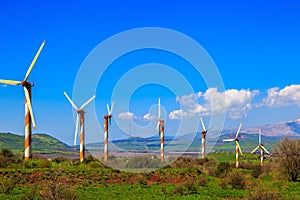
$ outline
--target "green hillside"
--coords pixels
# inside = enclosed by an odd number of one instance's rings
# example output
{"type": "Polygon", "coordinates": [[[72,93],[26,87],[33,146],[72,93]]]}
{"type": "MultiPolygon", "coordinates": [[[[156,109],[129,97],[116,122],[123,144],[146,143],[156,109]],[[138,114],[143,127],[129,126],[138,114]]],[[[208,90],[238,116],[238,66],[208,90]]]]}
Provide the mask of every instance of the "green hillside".
{"type": "MultiPolygon", "coordinates": [[[[65,153],[71,150],[69,146],[62,142],[46,134],[33,134],[32,137],[32,149],[33,153],[47,154],[56,153],[65,153]]],[[[24,136],[14,134],[10,133],[0,133],[0,149],[3,148],[8,148],[15,152],[23,152],[24,148],[24,136]]]]}

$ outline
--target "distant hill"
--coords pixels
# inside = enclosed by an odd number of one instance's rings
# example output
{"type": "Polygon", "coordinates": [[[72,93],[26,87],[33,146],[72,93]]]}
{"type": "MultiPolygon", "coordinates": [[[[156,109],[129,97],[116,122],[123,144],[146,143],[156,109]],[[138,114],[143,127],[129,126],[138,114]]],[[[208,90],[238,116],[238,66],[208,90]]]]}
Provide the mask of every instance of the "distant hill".
{"type": "MultiPolygon", "coordinates": [[[[71,147],[51,136],[46,134],[33,134],[32,137],[32,150],[34,154],[57,154],[62,153],[64,154],[68,152],[70,153],[73,151],[71,147]]],[[[0,133],[0,149],[3,148],[8,148],[16,152],[20,152],[20,153],[24,151],[24,136],[19,135],[10,133],[0,133]]]]}
{"type": "Polygon", "coordinates": [[[282,136],[280,137],[287,136],[293,136],[300,137],[300,119],[296,119],[291,121],[274,123],[273,124],[269,124],[262,126],[247,128],[243,128],[242,131],[249,134],[256,134],[258,133],[258,129],[261,128],[262,130],[262,135],[271,136],[282,136]]]}

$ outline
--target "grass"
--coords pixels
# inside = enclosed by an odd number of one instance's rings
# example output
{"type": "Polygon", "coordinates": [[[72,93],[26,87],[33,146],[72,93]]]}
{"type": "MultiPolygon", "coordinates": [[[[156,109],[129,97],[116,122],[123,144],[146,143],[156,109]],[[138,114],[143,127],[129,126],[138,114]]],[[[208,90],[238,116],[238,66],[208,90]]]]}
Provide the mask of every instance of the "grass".
{"type": "MultiPolygon", "coordinates": [[[[128,173],[104,167],[100,162],[95,166],[96,161],[85,164],[72,163],[68,161],[62,161],[61,163],[51,162],[49,167],[39,160],[30,161],[30,163],[35,163],[32,168],[26,168],[24,162],[18,163],[7,168],[0,168],[0,190],[9,192],[4,193],[0,191],[0,199],[44,199],[43,193],[46,191],[49,184],[56,185],[61,185],[66,192],[72,193],[80,199],[182,199],[246,199],[247,195],[252,184],[259,183],[271,191],[276,191],[285,199],[300,199],[300,182],[289,182],[283,176],[279,176],[280,172],[276,171],[263,172],[258,178],[252,178],[250,168],[236,169],[245,176],[245,181],[246,185],[245,189],[233,189],[228,182],[230,173],[237,171],[233,166],[228,174],[221,178],[206,174],[206,168],[215,168],[219,162],[234,162],[234,153],[217,153],[208,156],[208,161],[195,162],[193,158],[185,158],[178,160],[176,164],[156,171],[144,173],[128,173]],[[220,185],[224,181],[227,185],[226,189],[222,189],[220,185]],[[207,182],[203,184],[199,184],[198,180],[206,180],[207,182]],[[217,161],[213,162],[213,158],[217,161]]],[[[255,156],[246,153],[244,161],[254,163],[258,160],[255,156]]],[[[265,162],[267,166],[274,164],[265,162]]]]}

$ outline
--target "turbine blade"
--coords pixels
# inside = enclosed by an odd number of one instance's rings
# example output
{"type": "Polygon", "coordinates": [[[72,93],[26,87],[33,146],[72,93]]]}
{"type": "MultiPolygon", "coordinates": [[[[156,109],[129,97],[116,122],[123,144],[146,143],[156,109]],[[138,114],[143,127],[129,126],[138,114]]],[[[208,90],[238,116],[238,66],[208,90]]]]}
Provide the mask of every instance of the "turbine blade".
{"type": "Polygon", "coordinates": [[[96,95],[93,95],[92,97],[81,106],[80,110],[87,106],[94,98],[95,100],[96,95]]]}
{"type": "Polygon", "coordinates": [[[209,131],[213,129],[215,127],[210,127],[210,128],[205,131],[209,131]]]}
{"type": "Polygon", "coordinates": [[[203,121],[202,116],[200,116],[200,120],[202,125],[203,130],[206,131],[206,129],[203,121]]]}
{"type": "Polygon", "coordinates": [[[263,150],[269,154],[270,154],[268,150],[263,146],[262,145],[263,150]]]}
{"type": "Polygon", "coordinates": [[[26,104],[28,108],[30,113],[31,119],[34,129],[36,129],[36,126],[33,113],[31,102],[30,98],[29,93],[26,87],[24,87],[24,91],[26,100],[26,104]]]}
{"type": "Polygon", "coordinates": [[[240,125],[236,134],[236,138],[237,138],[242,126],[242,123],[240,123],[240,125]]]}
{"type": "Polygon", "coordinates": [[[259,144],[261,144],[261,129],[259,129],[259,144]]]}
{"type": "Polygon", "coordinates": [[[161,115],[160,102],[160,98],[158,98],[158,118],[159,120],[161,115]]]}
{"type": "Polygon", "coordinates": [[[65,91],[64,94],[70,103],[73,107],[74,109],[78,110],[78,109],[74,103],[67,94],[65,91]]]}
{"type": "Polygon", "coordinates": [[[230,142],[235,141],[235,139],[224,139],[221,141],[230,142]]]}
{"type": "Polygon", "coordinates": [[[2,83],[12,85],[18,85],[22,83],[20,81],[6,80],[1,80],[0,78],[0,83],[2,83]]]}
{"type": "Polygon", "coordinates": [[[238,147],[241,154],[242,156],[243,154],[241,148],[238,142],[236,140],[236,143],[238,147]]]}
{"type": "Polygon", "coordinates": [[[260,146],[258,145],[256,148],[251,151],[251,155],[252,154],[258,149],[259,149],[260,146]]]}
{"type": "Polygon", "coordinates": [[[114,106],[114,101],[112,101],[112,107],[111,105],[110,116],[112,114],[114,106]]]}
{"type": "Polygon", "coordinates": [[[107,114],[110,115],[110,109],[108,104],[106,104],[107,110],[107,114]]]}
{"type": "Polygon", "coordinates": [[[159,130],[160,122],[158,121],[156,129],[159,130]]]}
{"type": "Polygon", "coordinates": [[[77,115],[76,118],[75,127],[74,142],[74,148],[76,146],[77,138],[78,130],[79,118],[79,114],[75,114],[77,115]]]}
{"type": "Polygon", "coordinates": [[[32,68],[33,68],[40,53],[44,46],[45,42],[45,40],[44,40],[35,56],[30,66],[29,67],[29,68],[24,79],[24,81],[28,81],[27,80],[32,70],[32,68]]]}

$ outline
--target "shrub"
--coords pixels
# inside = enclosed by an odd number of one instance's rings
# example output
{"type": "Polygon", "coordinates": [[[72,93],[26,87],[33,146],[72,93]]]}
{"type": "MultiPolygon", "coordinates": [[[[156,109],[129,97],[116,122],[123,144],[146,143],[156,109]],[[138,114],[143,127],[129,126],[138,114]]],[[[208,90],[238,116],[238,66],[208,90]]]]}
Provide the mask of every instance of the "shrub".
{"type": "Polygon", "coordinates": [[[225,179],[222,179],[219,184],[222,189],[227,189],[228,183],[225,179]]]}
{"type": "Polygon", "coordinates": [[[31,159],[29,160],[25,160],[23,161],[24,165],[25,168],[28,169],[37,168],[39,165],[39,160],[31,159]]]}
{"type": "Polygon", "coordinates": [[[265,186],[261,183],[255,183],[248,187],[246,191],[246,199],[249,200],[268,200],[270,199],[275,200],[279,200],[283,199],[278,193],[276,190],[271,190],[266,186],[265,186]]]}
{"type": "Polygon", "coordinates": [[[41,159],[39,163],[39,166],[37,167],[42,168],[51,168],[52,162],[49,160],[45,159],[41,159]]]}
{"type": "Polygon", "coordinates": [[[69,161],[66,157],[58,156],[60,157],[56,157],[51,161],[58,163],[66,162],[69,161]]]}
{"type": "Polygon", "coordinates": [[[126,163],[126,167],[131,168],[145,168],[149,167],[149,165],[151,161],[151,157],[149,156],[140,156],[136,157],[132,158],[134,159],[129,160],[127,164],[126,163]]]}
{"type": "Polygon", "coordinates": [[[4,148],[0,150],[0,156],[7,157],[14,157],[14,155],[11,150],[7,148],[4,148]]]}
{"type": "Polygon", "coordinates": [[[256,165],[252,168],[251,173],[251,174],[254,178],[258,178],[262,172],[262,167],[260,165],[256,165]]]}
{"type": "Polygon", "coordinates": [[[14,178],[2,177],[0,180],[0,192],[4,194],[8,194],[7,195],[11,193],[11,192],[19,182],[20,180],[20,178],[14,178]]]}
{"type": "Polygon", "coordinates": [[[84,159],[84,163],[88,164],[89,163],[97,160],[90,154],[84,159]]]}
{"type": "Polygon", "coordinates": [[[0,168],[4,168],[8,167],[11,162],[12,162],[11,158],[7,157],[0,156],[0,168]]]}
{"type": "Polygon", "coordinates": [[[215,173],[217,177],[225,177],[230,170],[230,164],[227,162],[221,162],[217,164],[216,172],[215,173]]]}
{"type": "Polygon", "coordinates": [[[285,138],[280,142],[279,142],[277,147],[274,149],[276,154],[278,155],[278,159],[281,166],[284,169],[288,176],[290,180],[295,181],[297,181],[298,174],[300,170],[300,139],[295,139],[285,138]]]}
{"type": "Polygon", "coordinates": [[[75,200],[79,199],[79,196],[76,191],[71,188],[67,185],[63,183],[60,177],[61,171],[59,170],[50,175],[52,176],[50,178],[50,179],[44,187],[41,193],[40,193],[44,198],[46,200],[54,200],[58,199],[63,200],[75,200]]]}
{"type": "Polygon", "coordinates": [[[244,189],[245,185],[245,178],[243,173],[239,171],[236,171],[232,172],[229,176],[229,184],[233,187],[231,188],[238,189],[244,189]]]}
{"type": "Polygon", "coordinates": [[[101,167],[101,164],[100,163],[96,161],[93,161],[88,164],[90,168],[97,168],[101,167]]]}
{"type": "Polygon", "coordinates": [[[206,186],[208,182],[207,178],[206,177],[201,175],[197,181],[197,185],[200,186],[206,186]]]}
{"type": "Polygon", "coordinates": [[[212,166],[206,166],[204,169],[205,173],[211,176],[215,177],[216,175],[216,167],[212,166]]]}
{"type": "Polygon", "coordinates": [[[183,195],[185,193],[183,192],[184,190],[182,185],[179,185],[175,187],[173,191],[173,194],[179,195],[183,195]]]}

